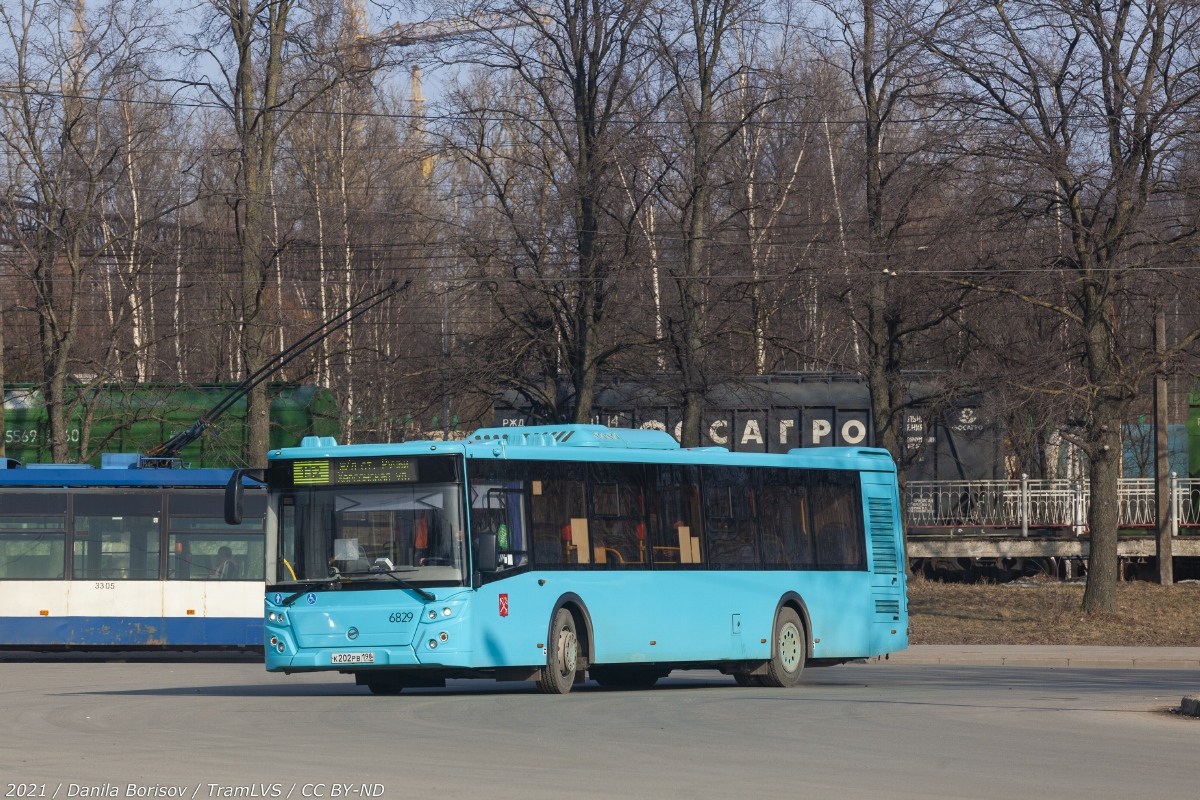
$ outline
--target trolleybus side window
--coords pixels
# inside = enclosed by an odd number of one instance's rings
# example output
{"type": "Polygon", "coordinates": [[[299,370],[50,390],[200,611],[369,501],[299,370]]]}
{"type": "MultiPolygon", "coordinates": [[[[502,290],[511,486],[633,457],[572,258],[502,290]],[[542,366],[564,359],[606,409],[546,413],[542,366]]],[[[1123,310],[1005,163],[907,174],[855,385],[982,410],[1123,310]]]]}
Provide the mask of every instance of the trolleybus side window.
{"type": "Polygon", "coordinates": [[[172,579],[197,580],[263,580],[265,493],[259,492],[245,496],[243,511],[243,522],[237,526],[226,525],[223,516],[223,490],[211,491],[175,492],[169,494],[168,577],[172,579]]]}
{"type": "Polygon", "coordinates": [[[160,521],[162,514],[162,497],[161,492],[93,493],[73,493],[73,574],[76,579],[99,580],[156,580],[159,576],[160,521]]]}
{"type": "Polygon", "coordinates": [[[759,563],[758,542],[755,501],[750,469],[736,467],[703,467],[703,494],[708,559],[712,565],[743,567],[755,566],[759,563]]]}
{"type": "Polygon", "coordinates": [[[591,464],[590,468],[591,512],[589,531],[593,565],[602,567],[647,566],[649,561],[646,539],[644,490],[645,474],[642,465],[630,464],[591,464]]]}
{"type": "Polygon", "coordinates": [[[703,517],[701,510],[700,472],[698,467],[682,465],[647,465],[647,471],[650,496],[650,538],[655,566],[688,565],[701,565],[704,561],[702,544],[703,536],[703,517]]]}
{"type": "Polygon", "coordinates": [[[809,493],[817,563],[822,569],[866,570],[866,565],[861,493],[859,475],[854,472],[830,470],[811,470],[809,474],[809,493]]]}
{"type": "Polygon", "coordinates": [[[815,563],[813,552],[812,531],[809,519],[807,486],[809,470],[767,468],[757,470],[758,486],[757,496],[763,545],[763,563],[769,567],[800,569],[811,568],[815,563]]]}
{"type": "Polygon", "coordinates": [[[66,498],[64,494],[34,493],[0,494],[0,579],[20,580],[59,579],[64,578],[65,548],[66,498]]]}

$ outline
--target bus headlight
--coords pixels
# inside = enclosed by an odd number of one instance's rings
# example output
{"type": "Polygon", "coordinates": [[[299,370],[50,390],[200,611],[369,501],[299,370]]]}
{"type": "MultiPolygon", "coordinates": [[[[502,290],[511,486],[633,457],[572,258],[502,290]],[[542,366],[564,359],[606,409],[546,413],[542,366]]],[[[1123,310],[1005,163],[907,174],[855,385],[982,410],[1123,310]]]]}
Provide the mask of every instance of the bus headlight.
{"type": "Polygon", "coordinates": [[[447,617],[451,616],[452,612],[451,608],[447,607],[446,607],[441,610],[443,611],[442,612],[443,616],[447,617]]]}
{"type": "Polygon", "coordinates": [[[434,609],[430,609],[428,612],[428,618],[431,620],[435,620],[437,617],[437,611],[434,609]]]}
{"type": "Polygon", "coordinates": [[[273,622],[275,621],[277,617],[276,613],[274,611],[270,612],[268,616],[268,620],[273,622]]]}
{"type": "Polygon", "coordinates": [[[283,653],[285,649],[285,646],[283,642],[279,642],[277,646],[277,650],[279,653],[283,653]]]}
{"type": "Polygon", "coordinates": [[[437,649],[438,644],[436,639],[430,639],[427,644],[430,650],[437,649]]]}

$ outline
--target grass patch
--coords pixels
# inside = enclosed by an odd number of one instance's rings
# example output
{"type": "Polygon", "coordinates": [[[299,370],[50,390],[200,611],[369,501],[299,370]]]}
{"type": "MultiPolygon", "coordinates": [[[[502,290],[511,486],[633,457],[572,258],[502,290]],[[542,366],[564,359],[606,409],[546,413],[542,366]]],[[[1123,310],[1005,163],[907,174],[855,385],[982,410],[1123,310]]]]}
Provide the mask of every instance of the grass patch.
{"type": "Polygon", "coordinates": [[[947,584],[917,579],[909,581],[910,644],[964,645],[1091,645],[1114,646],[1200,646],[1200,584],[1187,584],[1165,587],[1143,581],[1118,584],[1116,614],[1089,616],[1080,610],[1084,588],[1081,584],[1049,583],[1034,585],[947,584]]]}

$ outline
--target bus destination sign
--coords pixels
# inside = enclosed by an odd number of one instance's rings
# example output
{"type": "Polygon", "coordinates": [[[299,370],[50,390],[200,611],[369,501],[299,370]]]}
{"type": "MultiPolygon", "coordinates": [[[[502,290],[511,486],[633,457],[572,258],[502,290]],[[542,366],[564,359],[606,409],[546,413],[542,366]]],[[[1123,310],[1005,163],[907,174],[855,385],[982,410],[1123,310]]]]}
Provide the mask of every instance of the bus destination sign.
{"type": "Polygon", "coordinates": [[[382,456],[335,459],[292,461],[292,479],[294,485],[322,485],[404,483],[418,481],[417,459],[382,456]]]}

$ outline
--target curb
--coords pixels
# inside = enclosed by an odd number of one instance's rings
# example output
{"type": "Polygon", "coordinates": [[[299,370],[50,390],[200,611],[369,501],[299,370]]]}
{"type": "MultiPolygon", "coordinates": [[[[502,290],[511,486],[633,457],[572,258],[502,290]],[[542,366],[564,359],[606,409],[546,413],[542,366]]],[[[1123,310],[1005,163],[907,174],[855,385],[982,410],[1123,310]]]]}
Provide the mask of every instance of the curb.
{"type": "Polygon", "coordinates": [[[865,663],[881,665],[995,666],[1022,667],[1200,670],[1200,648],[1163,648],[1163,652],[1155,652],[1155,648],[1084,647],[1030,646],[982,646],[957,648],[949,646],[918,646],[906,650],[867,659],[865,663]]]}

